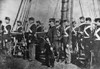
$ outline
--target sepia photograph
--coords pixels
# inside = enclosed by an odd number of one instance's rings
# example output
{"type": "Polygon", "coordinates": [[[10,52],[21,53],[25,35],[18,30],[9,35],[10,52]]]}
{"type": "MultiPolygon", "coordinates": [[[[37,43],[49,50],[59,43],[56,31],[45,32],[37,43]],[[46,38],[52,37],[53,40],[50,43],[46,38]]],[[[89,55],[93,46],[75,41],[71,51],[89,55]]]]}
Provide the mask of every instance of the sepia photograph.
{"type": "Polygon", "coordinates": [[[0,0],[0,69],[100,69],[100,0],[0,0]]]}

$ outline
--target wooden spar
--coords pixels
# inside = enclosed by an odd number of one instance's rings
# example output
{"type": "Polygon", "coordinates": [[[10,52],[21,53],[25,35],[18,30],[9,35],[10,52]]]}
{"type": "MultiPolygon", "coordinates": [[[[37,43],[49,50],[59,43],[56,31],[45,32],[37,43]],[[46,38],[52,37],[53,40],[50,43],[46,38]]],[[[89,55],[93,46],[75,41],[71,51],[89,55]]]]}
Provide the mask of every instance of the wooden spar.
{"type": "MultiPolygon", "coordinates": [[[[73,13],[73,0],[62,0],[62,6],[61,15],[61,19],[62,23],[61,21],[62,24],[61,25],[63,25],[63,20],[67,20],[68,21],[70,25],[70,29],[69,42],[69,51],[72,45],[72,40],[71,42],[72,38],[72,27],[73,13]]],[[[68,63],[72,62],[71,61],[71,52],[69,52],[69,58],[67,59],[69,59],[68,63]]],[[[62,26],[62,27],[63,27],[64,26],[62,26]]]]}
{"type": "Polygon", "coordinates": [[[69,21],[70,25],[70,40],[69,38],[70,42],[70,46],[71,44],[72,36],[71,32],[72,34],[72,27],[73,15],[73,0],[71,0],[71,4],[70,11],[70,23],[69,21]]]}
{"type": "MultiPolygon", "coordinates": [[[[72,48],[72,27],[73,15],[73,0],[71,0],[70,5],[71,3],[71,7],[69,8],[70,10],[70,22],[69,20],[70,25],[70,29],[69,42],[69,49],[72,48]]],[[[71,61],[71,50],[70,53],[69,64],[71,61]]]]}

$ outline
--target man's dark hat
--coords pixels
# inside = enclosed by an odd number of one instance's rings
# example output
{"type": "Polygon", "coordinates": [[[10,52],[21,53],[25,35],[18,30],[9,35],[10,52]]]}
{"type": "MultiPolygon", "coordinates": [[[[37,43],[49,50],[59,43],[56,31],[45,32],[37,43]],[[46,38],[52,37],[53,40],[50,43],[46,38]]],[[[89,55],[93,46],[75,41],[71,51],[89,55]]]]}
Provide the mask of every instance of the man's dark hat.
{"type": "Polygon", "coordinates": [[[55,22],[55,18],[51,18],[50,17],[49,22],[55,22]]]}
{"type": "Polygon", "coordinates": [[[86,21],[91,21],[91,19],[92,18],[88,17],[87,16],[86,21]]]}
{"type": "Polygon", "coordinates": [[[18,21],[16,22],[22,24],[22,22],[20,21],[18,21]]]}
{"type": "Polygon", "coordinates": [[[94,21],[96,22],[100,22],[100,18],[95,18],[94,21]]]}
{"type": "Polygon", "coordinates": [[[59,23],[61,21],[57,20],[56,23],[59,23]]]}
{"type": "Polygon", "coordinates": [[[35,22],[41,24],[41,23],[38,19],[38,21],[35,22]]]}
{"type": "Polygon", "coordinates": [[[30,17],[29,20],[34,20],[34,18],[32,17],[30,17]]]}
{"type": "Polygon", "coordinates": [[[9,17],[5,17],[5,20],[9,20],[10,22],[10,18],[9,17]]]}
{"type": "Polygon", "coordinates": [[[63,22],[67,22],[67,20],[63,20],[63,22]]]}
{"type": "Polygon", "coordinates": [[[84,18],[86,17],[82,16],[78,19],[86,19],[84,18]]]}

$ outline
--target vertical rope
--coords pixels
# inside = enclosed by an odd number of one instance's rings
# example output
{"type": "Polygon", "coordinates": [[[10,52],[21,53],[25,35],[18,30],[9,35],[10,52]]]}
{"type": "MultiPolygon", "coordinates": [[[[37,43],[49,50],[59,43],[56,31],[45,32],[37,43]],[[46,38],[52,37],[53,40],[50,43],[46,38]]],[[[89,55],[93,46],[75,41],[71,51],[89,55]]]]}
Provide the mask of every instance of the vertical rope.
{"type": "Polygon", "coordinates": [[[94,16],[97,17],[96,12],[95,4],[94,0],[92,0],[93,4],[94,12],[94,16]]]}
{"type": "Polygon", "coordinates": [[[23,5],[22,3],[22,7],[20,11],[19,20],[21,21],[23,14],[25,8],[26,0],[24,0],[23,5]]]}
{"type": "Polygon", "coordinates": [[[23,9],[21,18],[22,24],[27,10],[27,8],[28,0],[26,0],[24,5],[24,9],[23,9]]]}
{"type": "Polygon", "coordinates": [[[59,2],[61,0],[57,0],[57,3],[54,11],[53,18],[55,17],[57,8],[58,8],[59,2]]]}
{"type": "Polygon", "coordinates": [[[79,0],[79,3],[82,16],[84,16],[82,6],[81,1],[79,0]]]}
{"type": "Polygon", "coordinates": [[[32,0],[29,0],[28,8],[24,19],[23,28],[25,32],[25,24],[26,26],[25,20],[26,22],[29,16],[32,3],[32,0]]]}
{"type": "Polygon", "coordinates": [[[28,6],[27,12],[24,20],[28,20],[27,19],[29,15],[32,3],[32,0],[30,0],[28,6]]]}

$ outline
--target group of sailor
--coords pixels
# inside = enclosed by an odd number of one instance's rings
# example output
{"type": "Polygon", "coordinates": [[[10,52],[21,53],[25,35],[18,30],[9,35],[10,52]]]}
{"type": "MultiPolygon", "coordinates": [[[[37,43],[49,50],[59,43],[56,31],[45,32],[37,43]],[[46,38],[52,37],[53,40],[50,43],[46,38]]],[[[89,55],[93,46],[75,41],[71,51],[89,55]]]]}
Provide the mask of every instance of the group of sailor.
{"type": "MultiPolygon", "coordinates": [[[[99,55],[98,53],[100,48],[99,46],[100,44],[100,18],[95,18],[94,21],[89,17],[86,18],[82,16],[82,17],[78,18],[80,19],[80,22],[78,23],[75,21],[72,22],[72,24],[71,26],[67,20],[60,21],[62,20],[57,20],[54,18],[50,18],[49,21],[49,28],[47,32],[47,36],[49,39],[49,41],[54,50],[55,51],[56,51],[55,55],[60,55],[55,57],[58,59],[59,59],[61,55],[62,55],[60,51],[62,50],[66,51],[67,46],[68,46],[70,41],[70,37],[72,37],[71,41],[72,43],[72,50],[75,51],[76,49],[76,47],[80,49],[78,50],[84,49],[87,54],[89,50],[93,51],[95,55],[96,61],[98,61],[99,55]],[[69,34],[71,33],[72,35],[69,34]]],[[[25,26],[25,30],[23,27],[23,23],[21,21],[17,21],[17,26],[16,31],[13,31],[15,32],[22,33],[22,35],[24,30],[25,32],[23,33],[30,33],[32,34],[32,38],[31,38],[33,43],[37,40],[35,39],[36,35],[36,32],[44,32],[43,26],[42,26],[40,21],[36,21],[35,23],[35,19],[32,17],[31,16],[25,26]]],[[[10,24],[10,19],[9,17],[5,17],[5,23],[7,24],[3,25],[1,19],[0,22],[0,29],[1,49],[4,45],[3,39],[7,39],[9,41],[12,34],[14,35],[14,33],[12,32],[12,28],[10,24]]],[[[18,43],[19,42],[21,41],[23,36],[17,36],[18,43]]],[[[27,38],[25,39],[28,39],[28,35],[27,38]]],[[[30,49],[32,50],[31,47],[30,49]]]]}
{"type": "MultiPolygon", "coordinates": [[[[42,26],[40,21],[36,21],[36,22],[35,24],[35,19],[32,17],[30,17],[25,26],[24,28],[24,24],[20,21],[17,21],[16,24],[16,29],[15,30],[11,29],[13,28],[11,24],[10,25],[11,21],[10,23],[10,18],[9,17],[5,17],[5,24],[1,19],[0,22],[0,49],[2,49],[2,50],[7,48],[6,52],[9,50],[12,50],[8,48],[11,48],[11,46],[13,47],[17,45],[16,44],[23,42],[23,40],[29,42],[25,39],[28,39],[28,35],[26,36],[27,33],[31,33],[33,36],[30,38],[32,39],[31,43],[34,42],[35,42],[35,38],[37,30],[38,32],[42,32],[43,30],[42,31],[43,27],[44,26],[42,26]],[[12,45],[8,45],[10,44],[14,44],[12,45]]],[[[10,52],[9,54],[11,54],[11,51],[10,52]]],[[[23,44],[25,44],[24,42],[23,44]]]]}

